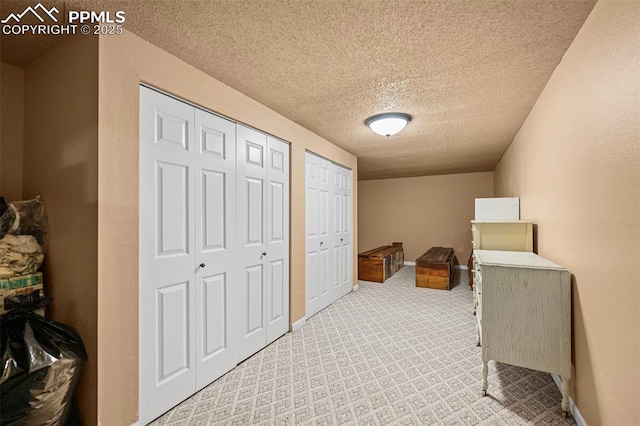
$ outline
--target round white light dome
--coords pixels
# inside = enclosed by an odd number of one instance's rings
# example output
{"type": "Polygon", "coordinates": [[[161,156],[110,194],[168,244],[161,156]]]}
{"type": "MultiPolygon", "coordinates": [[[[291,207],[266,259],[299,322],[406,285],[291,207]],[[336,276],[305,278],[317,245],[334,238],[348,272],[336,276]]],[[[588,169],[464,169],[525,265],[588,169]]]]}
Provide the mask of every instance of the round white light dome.
{"type": "Polygon", "coordinates": [[[410,115],[402,113],[383,113],[371,117],[366,120],[365,123],[373,131],[379,135],[389,137],[398,133],[404,128],[411,119],[410,115]]]}

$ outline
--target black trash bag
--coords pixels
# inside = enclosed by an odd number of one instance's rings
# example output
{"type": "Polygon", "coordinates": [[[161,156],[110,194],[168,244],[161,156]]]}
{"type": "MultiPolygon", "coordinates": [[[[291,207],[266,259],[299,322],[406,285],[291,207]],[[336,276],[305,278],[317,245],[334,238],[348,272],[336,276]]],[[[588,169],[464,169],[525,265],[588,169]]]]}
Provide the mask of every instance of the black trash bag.
{"type": "Polygon", "coordinates": [[[87,358],[83,342],[78,334],[63,324],[48,320],[26,309],[16,309],[0,317],[0,360],[2,369],[0,379],[0,425],[64,425],[71,413],[73,392],[87,358]]]}

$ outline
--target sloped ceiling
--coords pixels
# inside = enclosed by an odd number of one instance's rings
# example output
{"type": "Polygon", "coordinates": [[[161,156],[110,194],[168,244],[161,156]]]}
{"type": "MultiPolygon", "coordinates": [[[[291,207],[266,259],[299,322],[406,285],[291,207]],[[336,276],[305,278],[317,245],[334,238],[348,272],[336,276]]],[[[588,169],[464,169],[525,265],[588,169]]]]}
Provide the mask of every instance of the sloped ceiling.
{"type": "MultiPolygon", "coordinates": [[[[348,0],[182,0],[78,1],[43,1],[44,6],[59,5],[61,10],[124,10],[126,14],[125,30],[129,30],[334,143],[357,156],[360,180],[493,170],[533,106],[549,78],[595,4],[595,0],[348,0]],[[374,134],[363,123],[370,115],[392,111],[409,113],[414,119],[401,133],[388,139],[374,134]]],[[[2,61],[23,67],[59,39],[47,37],[2,36],[2,61]]],[[[2,0],[2,18],[12,10],[20,11],[34,2],[2,0]]]]}

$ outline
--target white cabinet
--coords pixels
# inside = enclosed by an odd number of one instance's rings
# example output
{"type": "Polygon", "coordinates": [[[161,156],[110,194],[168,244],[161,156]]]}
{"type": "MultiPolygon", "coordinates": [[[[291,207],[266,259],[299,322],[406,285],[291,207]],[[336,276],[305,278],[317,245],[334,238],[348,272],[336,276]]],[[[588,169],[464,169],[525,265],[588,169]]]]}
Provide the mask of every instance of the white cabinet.
{"type": "Polygon", "coordinates": [[[482,348],[483,372],[483,395],[487,392],[488,381],[487,361],[492,360],[559,375],[562,380],[562,410],[568,412],[568,381],[571,376],[571,277],[567,270],[533,253],[504,251],[478,250],[473,253],[476,261],[477,318],[479,338],[482,348]]]}
{"type": "Polygon", "coordinates": [[[148,422],[196,392],[287,331],[289,320],[289,145],[283,142],[148,88],[140,87],[139,323],[140,423],[148,422]]]}
{"type": "Polygon", "coordinates": [[[480,221],[518,221],[520,218],[520,205],[518,197],[501,197],[497,198],[475,198],[475,220],[480,221]]]}
{"type": "Polygon", "coordinates": [[[533,251],[533,223],[529,221],[479,221],[471,220],[472,238],[472,246],[473,250],[492,250],[515,251],[533,251]]]}
{"type": "Polygon", "coordinates": [[[306,319],[328,306],[340,297],[351,291],[351,254],[352,248],[351,211],[352,176],[350,170],[329,161],[307,151],[305,163],[305,196],[306,268],[306,283],[305,287],[306,309],[306,319]]]}

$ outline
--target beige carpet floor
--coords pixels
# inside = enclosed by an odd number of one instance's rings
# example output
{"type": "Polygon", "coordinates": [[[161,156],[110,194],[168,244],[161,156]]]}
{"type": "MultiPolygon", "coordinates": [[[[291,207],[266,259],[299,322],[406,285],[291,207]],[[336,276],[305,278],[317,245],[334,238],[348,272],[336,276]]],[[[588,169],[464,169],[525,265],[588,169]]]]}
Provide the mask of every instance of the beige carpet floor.
{"type": "Polygon", "coordinates": [[[550,375],[504,364],[489,362],[489,395],[481,398],[481,349],[475,345],[475,318],[472,314],[471,295],[465,271],[457,271],[455,287],[450,291],[416,288],[414,284],[415,270],[408,265],[383,284],[359,282],[360,289],[347,295],[313,317],[298,331],[287,334],[239,365],[233,370],[155,421],[154,425],[481,425],[570,425],[576,422],[561,417],[561,396],[550,375]]]}

